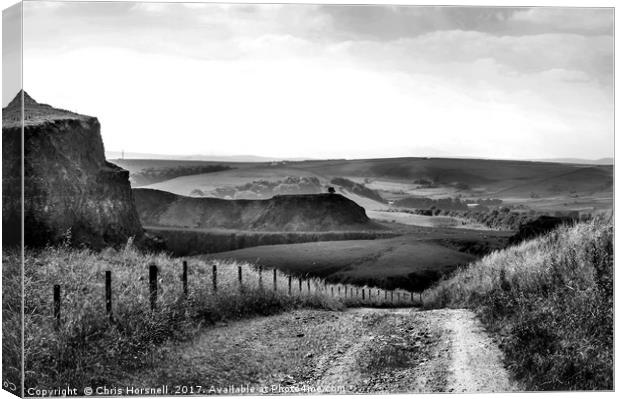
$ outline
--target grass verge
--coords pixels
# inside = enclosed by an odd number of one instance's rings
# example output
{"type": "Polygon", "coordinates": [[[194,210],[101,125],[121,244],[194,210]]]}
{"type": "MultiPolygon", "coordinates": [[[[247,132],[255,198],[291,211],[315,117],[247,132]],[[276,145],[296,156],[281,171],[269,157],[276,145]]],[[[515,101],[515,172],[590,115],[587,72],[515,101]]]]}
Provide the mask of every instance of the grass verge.
{"type": "Polygon", "coordinates": [[[599,220],[569,226],[563,226],[544,236],[489,255],[452,275],[425,292],[424,303],[426,308],[463,307],[474,309],[488,329],[499,337],[509,371],[530,390],[613,390],[613,225],[599,220]]]}

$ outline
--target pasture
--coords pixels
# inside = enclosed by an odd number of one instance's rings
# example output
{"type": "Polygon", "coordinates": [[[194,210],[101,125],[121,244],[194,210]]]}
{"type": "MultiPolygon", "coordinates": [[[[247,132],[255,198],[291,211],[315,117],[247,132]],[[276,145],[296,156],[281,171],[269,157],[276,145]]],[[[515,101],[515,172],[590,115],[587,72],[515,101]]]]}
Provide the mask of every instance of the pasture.
{"type": "Polygon", "coordinates": [[[492,232],[465,230],[415,228],[411,226],[400,226],[403,236],[370,240],[329,241],[293,244],[260,246],[196,257],[201,259],[237,260],[275,268],[296,275],[310,275],[324,278],[331,282],[375,285],[379,287],[391,289],[397,287],[414,290],[427,287],[443,275],[476,259],[482,253],[503,247],[509,234],[501,232],[492,232]],[[483,248],[479,251],[472,251],[471,248],[483,248]]]}

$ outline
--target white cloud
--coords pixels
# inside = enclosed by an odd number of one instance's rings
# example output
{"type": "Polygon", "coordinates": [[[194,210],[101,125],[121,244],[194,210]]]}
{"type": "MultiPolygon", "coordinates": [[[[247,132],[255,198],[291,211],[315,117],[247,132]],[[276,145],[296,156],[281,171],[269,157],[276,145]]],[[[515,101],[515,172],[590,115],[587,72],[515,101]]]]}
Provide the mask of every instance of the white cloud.
{"type": "Polygon", "coordinates": [[[518,11],[514,13],[511,19],[515,21],[527,22],[551,28],[580,32],[610,33],[613,29],[613,14],[610,8],[593,8],[547,7],[537,7],[518,11]]]}
{"type": "Polygon", "coordinates": [[[610,155],[613,136],[613,93],[611,88],[613,47],[612,36],[553,33],[502,36],[478,31],[442,30],[394,40],[343,39],[334,34],[335,18],[313,7],[267,6],[183,6],[149,11],[152,19],[143,20],[145,10],[115,25],[123,29],[109,29],[115,24],[97,14],[83,26],[67,20],[66,32],[78,32],[60,46],[49,46],[49,38],[65,37],[39,15],[26,26],[25,87],[36,100],[99,117],[107,149],[157,153],[247,153],[272,156],[349,157],[425,155],[416,151],[431,148],[461,156],[540,158],[577,156],[597,158],[610,155]]]}

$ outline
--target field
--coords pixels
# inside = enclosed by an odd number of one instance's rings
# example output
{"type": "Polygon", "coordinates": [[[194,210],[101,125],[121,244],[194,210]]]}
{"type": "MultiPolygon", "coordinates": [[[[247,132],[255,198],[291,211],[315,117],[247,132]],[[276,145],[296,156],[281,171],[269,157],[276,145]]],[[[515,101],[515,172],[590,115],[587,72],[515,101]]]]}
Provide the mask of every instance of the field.
{"type": "Polygon", "coordinates": [[[570,390],[613,389],[613,225],[598,219],[591,222],[561,227],[548,235],[490,255],[447,278],[424,293],[425,306],[432,308],[469,308],[476,311],[487,328],[495,333],[505,354],[508,367],[518,379],[524,382],[527,390],[570,390]]]}
{"type": "Polygon", "coordinates": [[[361,284],[369,284],[389,289],[399,287],[416,291],[427,287],[441,276],[478,258],[481,254],[504,246],[507,238],[510,234],[499,232],[420,228],[421,227],[401,226],[403,235],[399,237],[367,240],[332,241],[282,245],[262,246],[218,253],[200,259],[234,259],[276,268],[295,275],[309,275],[324,278],[328,281],[361,284]]]}
{"type": "Polygon", "coordinates": [[[260,246],[266,246],[273,249],[275,245],[310,242],[348,240],[372,240],[380,238],[391,237],[398,235],[398,233],[387,231],[343,231],[321,232],[280,232],[215,229],[193,229],[169,227],[161,227],[145,226],[146,231],[163,239],[166,244],[166,251],[176,256],[184,256],[215,253],[229,251],[244,248],[260,246]]]}

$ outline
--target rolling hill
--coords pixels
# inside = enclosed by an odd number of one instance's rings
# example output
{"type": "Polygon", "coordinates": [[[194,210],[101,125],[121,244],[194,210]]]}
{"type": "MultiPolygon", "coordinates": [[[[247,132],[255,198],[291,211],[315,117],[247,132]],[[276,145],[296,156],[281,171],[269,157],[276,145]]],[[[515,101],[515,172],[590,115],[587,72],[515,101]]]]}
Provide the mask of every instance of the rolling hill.
{"type": "Polygon", "coordinates": [[[316,177],[327,186],[333,178],[345,178],[358,182],[366,182],[369,188],[388,193],[415,194],[433,197],[449,196],[511,198],[527,200],[533,196],[585,195],[596,196],[612,194],[613,166],[520,161],[437,158],[390,158],[386,159],[306,161],[298,162],[286,162],[269,165],[263,164],[243,164],[235,169],[213,173],[180,177],[149,186],[151,188],[187,195],[195,188],[208,192],[220,187],[231,187],[261,179],[280,179],[287,176],[316,177]],[[421,179],[431,181],[433,189],[415,184],[421,179]]]}

